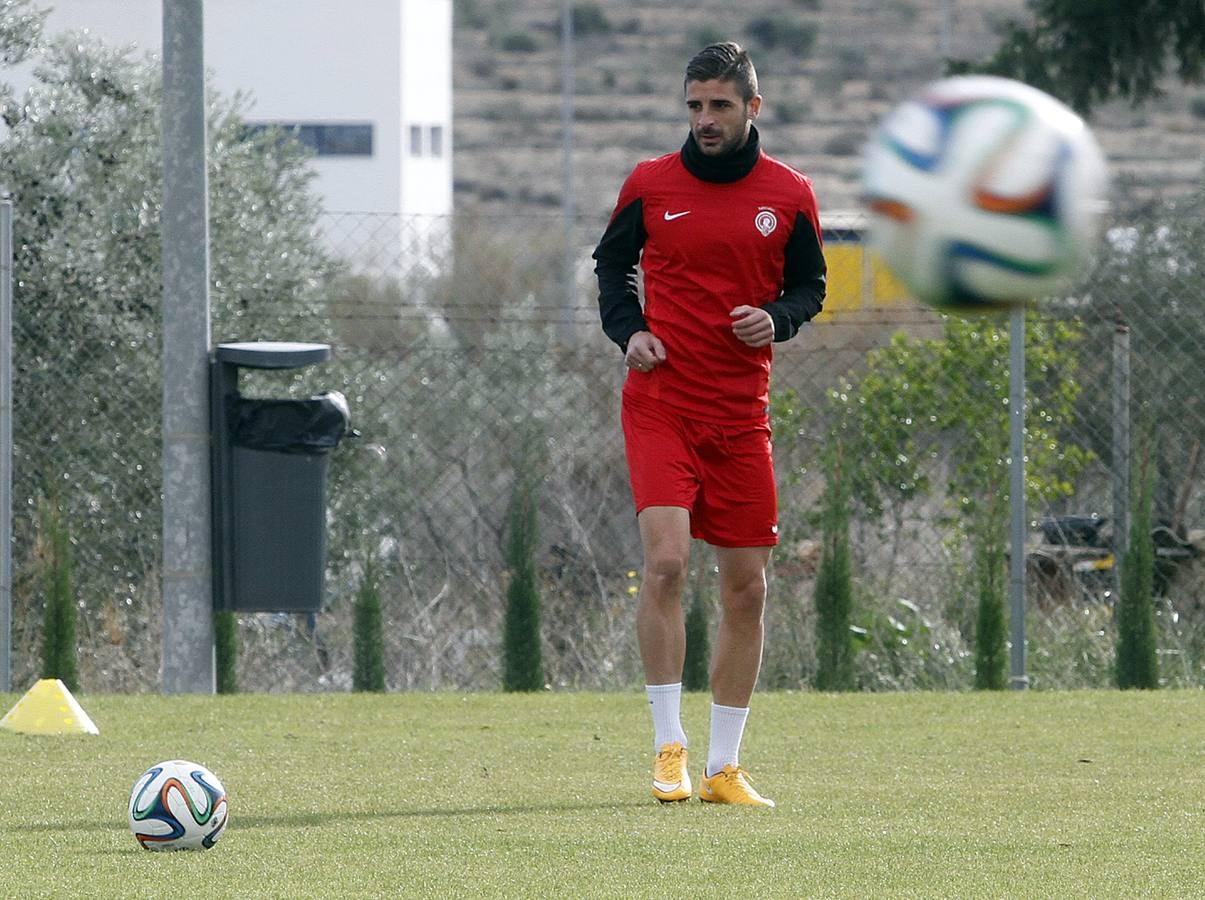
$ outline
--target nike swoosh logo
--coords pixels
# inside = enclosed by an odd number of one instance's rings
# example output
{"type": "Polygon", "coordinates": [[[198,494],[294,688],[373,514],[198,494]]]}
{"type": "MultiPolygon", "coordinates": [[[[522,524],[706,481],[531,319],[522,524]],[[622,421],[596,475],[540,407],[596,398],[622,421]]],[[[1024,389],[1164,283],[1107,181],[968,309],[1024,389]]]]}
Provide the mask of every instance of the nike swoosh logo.
{"type": "Polygon", "coordinates": [[[686,215],[690,214],[691,210],[671,214],[668,210],[664,212],[664,221],[671,221],[686,215]]]}
{"type": "Polygon", "coordinates": [[[671,783],[662,782],[655,779],[654,778],[653,783],[654,788],[659,791],[668,793],[678,789],[682,781],[671,783]]]}

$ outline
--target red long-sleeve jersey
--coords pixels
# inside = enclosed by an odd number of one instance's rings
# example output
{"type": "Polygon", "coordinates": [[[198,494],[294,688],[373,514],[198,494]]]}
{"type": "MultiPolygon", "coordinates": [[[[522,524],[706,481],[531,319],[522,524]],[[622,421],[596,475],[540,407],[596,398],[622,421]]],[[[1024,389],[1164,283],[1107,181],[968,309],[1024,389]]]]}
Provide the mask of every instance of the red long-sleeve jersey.
{"type": "Polygon", "coordinates": [[[765,308],[775,323],[774,341],[787,340],[821,309],[826,284],[816,200],[808,177],[759,150],[755,128],[746,149],[747,172],[732,180],[731,166],[710,181],[706,161],[696,150],[692,166],[683,162],[692,141],[682,151],[639,163],[625,181],[611,220],[594,254],[600,289],[600,312],[605,333],[623,349],[634,332],[647,329],[665,344],[667,361],[648,372],[630,372],[623,391],[660,400],[688,418],[721,423],[762,422],[767,418],[772,347],[750,348],[733,335],[730,311],[741,304],[765,308]],[[641,308],[637,283],[637,265],[643,273],[644,304],[641,308]]]}

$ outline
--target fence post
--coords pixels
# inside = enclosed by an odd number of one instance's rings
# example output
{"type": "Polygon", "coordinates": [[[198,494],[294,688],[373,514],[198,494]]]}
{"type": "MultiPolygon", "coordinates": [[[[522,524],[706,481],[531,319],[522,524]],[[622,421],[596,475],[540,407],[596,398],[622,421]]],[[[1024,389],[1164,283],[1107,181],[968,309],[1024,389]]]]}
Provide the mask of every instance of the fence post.
{"type": "Polygon", "coordinates": [[[163,98],[162,102],[164,195],[161,220],[163,263],[163,636],[162,689],[167,694],[215,692],[215,657],[212,578],[210,486],[208,228],[205,90],[203,60],[203,0],[163,0],[163,98]]]}
{"type": "Polygon", "coordinates": [[[1116,316],[1113,343],[1112,452],[1113,498],[1113,526],[1112,547],[1114,559],[1114,580],[1115,596],[1120,596],[1122,567],[1128,547],[1130,487],[1130,329],[1119,308],[1116,316]]]}
{"type": "Polygon", "coordinates": [[[11,645],[12,623],[12,413],[12,318],[13,254],[13,204],[6,188],[0,188],[0,693],[10,692],[12,688],[11,645]]]}
{"type": "Polygon", "coordinates": [[[574,132],[575,56],[573,18],[573,4],[567,0],[561,0],[562,79],[562,211],[564,223],[564,244],[562,260],[563,292],[561,318],[561,339],[566,347],[573,347],[576,338],[577,263],[575,194],[574,185],[574,132]]]}
{"type": "Polygon", "coordinates": [[[1025,625],[1026,607],[1025,586],[1026,550],[1025,546],[1026,524],[1024,421],[1025,387],[1025,308],[1019,305],[1010,313],[1010,389],[1009,412],[1010,434],[1010,549],[1009,562],[1010,596],[1011,686],[1022,691],[1030,685],[1026,673],[1026,634],[1025,625]]]}

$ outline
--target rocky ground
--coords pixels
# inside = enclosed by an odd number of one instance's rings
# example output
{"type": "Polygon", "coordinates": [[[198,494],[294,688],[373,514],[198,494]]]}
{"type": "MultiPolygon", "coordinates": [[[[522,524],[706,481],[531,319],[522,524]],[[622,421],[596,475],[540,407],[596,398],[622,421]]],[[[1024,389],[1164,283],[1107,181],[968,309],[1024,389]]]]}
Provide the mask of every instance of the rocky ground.
{"type": "MultiPolygon", "coordinates": [[[[573,187],[576,211],[583,222],[606,219],[621,181],[635,161],[677,148],[685,136],[685,112],[680,100],[682,68],[693,51],[715,39],[736,38],[755,52],[765,103],[760,124],[766,149],[812,175],[823,210],[832,212],[857,208],[860,148],[882,113],[941,71],[943,49],[956,58],[984,58],[995,45],[994,28],[1006,18],[1024,16],[1024,0],[748,0],[738,5],[714,0],[652,4],[601,0],[576,4],[582,17],[574,47],[573,187]]],[[[560,4],[549,0],[461,0],[455,8],[455,190],[458,209],[518,216],[551,216],[560,208],[564,178],[560,4]]],[[[1113,176],[1139,198],[1183,194],[1200,178],[1205,149],[1205,88],[1172,84],[1166,97],[1135,109],[1119,102],[1097,110],[1091,123],[1109,159],[1113,176]]]]}

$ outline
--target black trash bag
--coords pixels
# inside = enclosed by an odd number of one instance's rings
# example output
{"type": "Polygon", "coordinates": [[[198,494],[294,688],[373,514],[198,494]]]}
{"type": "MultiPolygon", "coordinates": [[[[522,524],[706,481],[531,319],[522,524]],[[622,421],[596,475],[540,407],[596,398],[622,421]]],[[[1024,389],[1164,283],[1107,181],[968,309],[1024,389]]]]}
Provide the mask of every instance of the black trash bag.
{"type": "Polygon", "coordinates": [[[335,448],[343,437],[351,433],[349,408],[344,395],[337,391],[324,391],[307,399],[256,399],[239,397],[231,398],[228,417],[235,445],[251,449],[314,455],[327,453],[335,448]]]}

